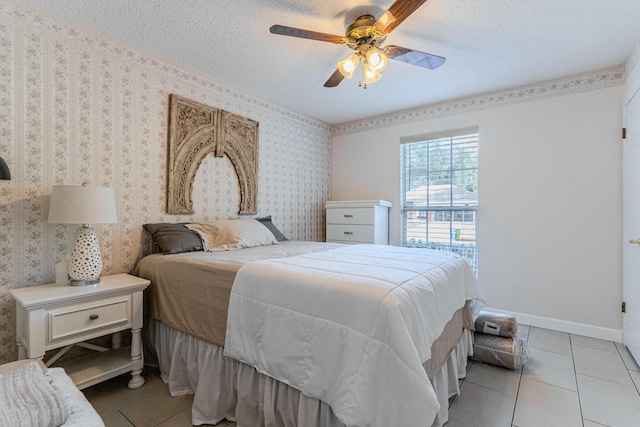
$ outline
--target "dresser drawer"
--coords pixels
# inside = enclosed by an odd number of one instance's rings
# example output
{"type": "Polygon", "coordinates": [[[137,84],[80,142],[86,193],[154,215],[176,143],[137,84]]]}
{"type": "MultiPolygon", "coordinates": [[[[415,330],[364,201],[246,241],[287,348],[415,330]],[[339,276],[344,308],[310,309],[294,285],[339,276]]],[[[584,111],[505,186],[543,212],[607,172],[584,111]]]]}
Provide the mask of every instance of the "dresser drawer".
{"type": "Polygon", "coordinates": [[[132,319],[131,296],[124,296],[120,298],[97,302],[93,305],[85,304],[65,307],[48,313],[48,333],[47,340],[49,344],[66,338],[72,336],[97,336],[108,333],[108,329],[116,326],[121,329],[130,326],[132,319]]]}
{"type": "Polygon", "coordinates": [[[327,225],[327,233],[326,240],[336,242],[359,243],[374,243],[374,225],[357,225],[327,225]]]}
{"type": "Polygon", "coordinates": [[[370,208],[333,208],[326,210],[327,224],[361,224],[374,225],[374,210],[370,208]]]}

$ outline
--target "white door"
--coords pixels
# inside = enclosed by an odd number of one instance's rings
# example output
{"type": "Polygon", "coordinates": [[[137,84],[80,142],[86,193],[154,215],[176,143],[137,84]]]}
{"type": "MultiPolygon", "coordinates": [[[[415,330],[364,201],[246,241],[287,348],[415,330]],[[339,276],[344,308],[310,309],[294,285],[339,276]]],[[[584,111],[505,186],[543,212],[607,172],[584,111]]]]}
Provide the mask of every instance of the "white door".
{"type": "Polygon", "coordinates": [[[624,316],[624,343],[629,349],[636,360],[640,362],[640,90],[633,97],[625,109],[627,135],[623,143],[623,223],[624,229],[623,288],[624,300],[626,304],[626,312],[624,316]]]}

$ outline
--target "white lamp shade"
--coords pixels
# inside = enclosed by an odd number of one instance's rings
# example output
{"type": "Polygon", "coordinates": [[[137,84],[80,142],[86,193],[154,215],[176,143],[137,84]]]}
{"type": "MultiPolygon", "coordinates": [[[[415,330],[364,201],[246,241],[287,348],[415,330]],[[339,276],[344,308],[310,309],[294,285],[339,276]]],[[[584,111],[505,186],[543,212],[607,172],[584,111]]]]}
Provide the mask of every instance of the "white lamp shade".
{"type": "Polygon", "coordinates": [[[378,71],[372,68],[369,64],[365,64],[364,78],[364,82],[365,84],[369,84],[378,81],[382,76],[382,74],[378,71]]]}
{"type": "Polygon", "coordinates": [[[48,218],[48,223],[61,224],[88,224],[117,223],[117,218],[114,189],[84,186],[53,186],[48,218]]]}
{"type": "Polygon", "coordinates": [[[360,61],[360,57],[356,52],[343,60],[337,63],[337,67],[340,72],[343,76],[347,78],[351,78],[355,69],[356,69],[360,61]]]}
{"type": "Polygon", "coordinates": [[[366,55],[367,61],[370,65],[375,71],[379,72],[383,71],[386,67],[388,63],[388,59],[385,53],[381,51],[374,49],[370,49],[366,55]]]}

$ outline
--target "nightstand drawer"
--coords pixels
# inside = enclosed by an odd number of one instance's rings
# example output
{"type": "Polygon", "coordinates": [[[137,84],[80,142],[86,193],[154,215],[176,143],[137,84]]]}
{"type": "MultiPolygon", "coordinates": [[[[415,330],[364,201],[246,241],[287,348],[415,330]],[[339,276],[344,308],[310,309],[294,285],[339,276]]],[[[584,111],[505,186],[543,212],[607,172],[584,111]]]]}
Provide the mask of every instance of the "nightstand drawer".
{"type": "Polygon", "coordinates": [[[49,324],[47,341],[50,343],[64,339],[70,336],[79,335],[87,335],[100,330],[99,334],[104,334],[104,330],[114,326],[125,327],[131,323],[131,298],[126,296],[115,299],[108,300],[96,305],[88,305],[86,304],[66,307],[63,309],[49,312],[48,319],[49,324]]]}
{"type": "Polygon", "coordinates": [[[373,225],[328,225],[326,232],[326,241],[361,243],[372,243],[374,240],[374,229],[373,225]]]}
{"type": "Polygon", "coordinates": [[[327,209],[326,213],[327,219],[327,224],[361,224],[374,225],[374,213],[373,209],[363,208],[333,208],[331,209],[327,209]]]}

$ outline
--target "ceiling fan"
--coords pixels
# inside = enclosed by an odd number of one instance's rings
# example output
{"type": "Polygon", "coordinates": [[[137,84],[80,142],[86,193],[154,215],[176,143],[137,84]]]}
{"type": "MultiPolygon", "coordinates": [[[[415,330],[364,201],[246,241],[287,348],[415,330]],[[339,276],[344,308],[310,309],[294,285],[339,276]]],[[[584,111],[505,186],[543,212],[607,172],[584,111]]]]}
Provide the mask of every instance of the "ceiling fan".
{"type": "Polygon", "coordinates": [[[347,28],[345,36],[341,36],[279,25],[270,26],[270,33],[346,45],[357,52],[337,63],[337,69],[325,83],[324,87],[336,87],[345,77],[350,79],[361,61],[362,63],[359,85],[366,89],[367,85],[376,81],[382,77],[381,73],[387,65],[388,58],[429,69],[435,69],[441,66],[445,61],[444,57],[439,56],[394,45],[381,46],[390,32],[394,29],[423,4],[427,0],[396,0],[382,16],[377,20],[371,15],[363,15],[359,17],[347,28]]]}

